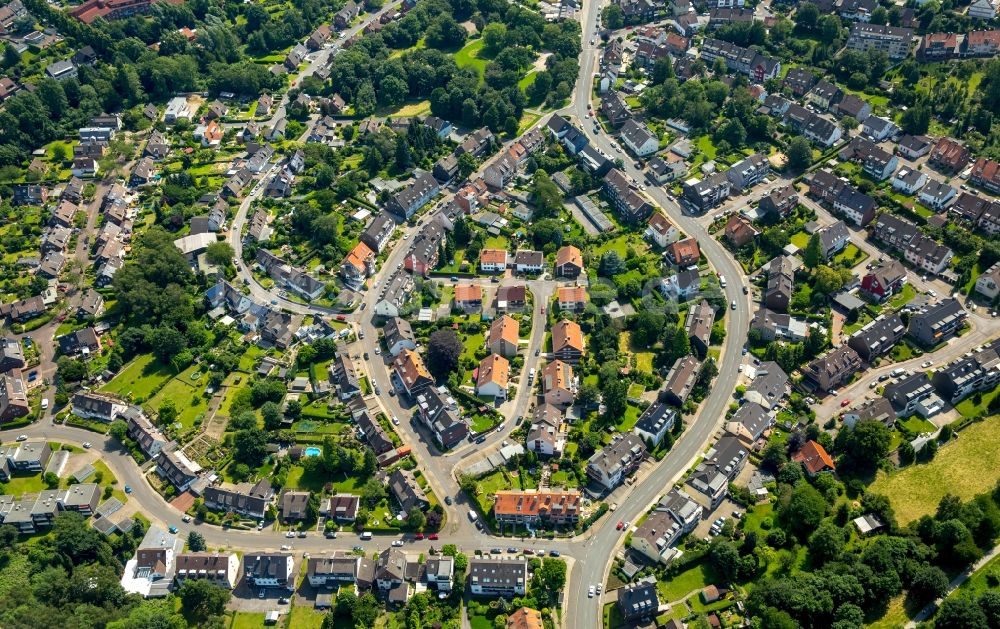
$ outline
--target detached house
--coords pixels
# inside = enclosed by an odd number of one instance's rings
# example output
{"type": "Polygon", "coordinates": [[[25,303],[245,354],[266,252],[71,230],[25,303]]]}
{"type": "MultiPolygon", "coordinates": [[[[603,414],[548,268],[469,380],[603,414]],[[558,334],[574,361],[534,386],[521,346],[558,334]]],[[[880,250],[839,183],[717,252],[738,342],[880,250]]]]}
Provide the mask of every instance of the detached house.
{"type": "Polygon", "coordinates": [[[563,361],[573,364],[577,364],[585,352],[585,347],[582,329],[578,323],[567,319],[559,322],[552,328],[552,352],[553,356],[563,361]]]}

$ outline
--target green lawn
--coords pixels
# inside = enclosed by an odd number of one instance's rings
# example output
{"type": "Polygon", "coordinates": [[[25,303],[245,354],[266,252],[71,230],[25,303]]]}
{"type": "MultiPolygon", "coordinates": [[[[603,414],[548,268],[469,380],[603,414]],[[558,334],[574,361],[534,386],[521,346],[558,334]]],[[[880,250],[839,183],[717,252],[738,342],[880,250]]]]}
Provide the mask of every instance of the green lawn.
{"type": "Polygon", "coordinates": [[[956,408],[963,417],[971,417],[985,413],[991,401],[998,395],[1000,395],[1000,386],[992,391],[980,395],[978,394],[970,396],[958,404],[956,408]]]}
{"type": "Polygon", "coordinates": [[[480,56],[484,43],[483,39],[476,39],[471,41],[464,47],[455,53],[454,60],[459,67],[463,67],[470,66],[475,68],[481,76],[483,76],[488,59],[480,56]]]}
{"type": "Polygon", "coordinates": [[[594,256],[599,256],[609,251],[615,251],[620,256],[622,260],[626,259],[629,246],[638,254],[643,255],[649,247],[644,242],[630,235],[623,235],[607,241],[600,245],[594,252],[594,256]]]}
{"type": "Polygon", "coordinates": [[[889,496],[900,524],[905,524],[923,515],[933,513],[942,497],[947,493],[952,493],[965,500],[993,488],[1000,477],[1000,465],[982,465],[982,461],[995,461],[1000,453],[1000,416],[994,416],[967,428],[960,433],[960,439],[955,440],[942,447],[930,463],[913,465],[891,473],[881,472],[870,488],[874,492],[889,496]]]}
{"type": "Polygon", "coordinates": [[[263,612],[259,613],[247,612],[235,612],[231,623],[229,626],[230,629],[261,629],[264,625],[265,615],[263,612]]]}
{"type": "Polygon", "coordinates": [[[897,309],[902,307],[916,296],[916,290],[911,284],[905,284],[900,292],[889,300],[889,306],[894,309],[897,309]]]}
{"type": "Polygon", "coordinates": [[[701,563],[664,582],[658,582],[658,589],[663,601],[668,602],[679,600],[691,592],[700,590],[716,580],[711,567],[706,563],[701,563]]]}
{"type": "Polygon", "coordinates": [[[1000,578],[1000,556],[993,558],[977,571],[951,595],[979,595],[987,590],[992,589],[987,580],[990,575],[996,578],[1000,578]]]}
{"type": "Polygon", "coordinates": [[[849,243],[842,252],[834,257],[834,263],[850,265],[852,267],[865,260],[868,256],[865,252],[861,251],[857,246],[852,243],[849,243]]]}
{"type": "Polygon", "coordinates": [[[100,390],[124,397],[130,397],[135,402],[144,401],[163,384],[173,376],[172,369],[167,365],[159,361],[151,354],[147,354],[138,357],[128,364],[110,381],[100,390]]]}
{"type": "Polygon", "coordinates": [[[4,483],[4,493],[15,496],[20,496],[27,493],[37,493],[47,488],[42,479],[42,473],[34,473],[30,474],[16,474],[8,481],[4,483]]]}
{"type": "Polygon", "coordinates": [[[891,356],[894,361],[899,362],[906,361],[913,357],[914,354],[912,346],[904,341],[896,344],[892,349],[890,353],[891,356]]]}
{"type": "Polygon", "coordinates": [[[810,235],[803,231],[800,231],[790,236],[790,242],[797,247],[802,250],[803,250],[807,247],[810,235]]]}
{"type": "Polygon", "coordinates": [[[904,421],[899,422],[899,424],[908,431],[913,433],[934,432],[937,428],[932,422],[917,415],[914,415],[904,421]]]}
{"type": "Polygon", "coordinates": [[[716,158],[717,153],[717,149],[709,135],[705,135],[698,138],[696,145],[697,150],[706,156],[707,159],[711,160],[716,158]]]}
{"type": "Polygon", "coordinates": [[[640,409],[632,404],[628,404],[623,419],[618,425],[618,430],[622,432],[630,431],[634,426],[638,419],[641,413],[640,409]]]}
{"type": "Polygon", "coordinates": [[[537,71],[532,70],[520,80],[518,82],[518,87],[523,90],[527,89],[534,82],[537,77],[537,71]]]}

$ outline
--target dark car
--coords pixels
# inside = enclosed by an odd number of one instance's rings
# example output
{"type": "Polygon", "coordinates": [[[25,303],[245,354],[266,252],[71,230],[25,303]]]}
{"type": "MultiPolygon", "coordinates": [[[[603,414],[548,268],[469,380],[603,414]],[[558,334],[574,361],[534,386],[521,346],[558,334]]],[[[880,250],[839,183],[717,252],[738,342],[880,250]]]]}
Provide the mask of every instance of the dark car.
{"type": "Polygon", "coordinates": [[[560,552],[556,550],[552,550],[548,553],[553,557],[558,557],[560,556],[560,552]]]}
{"type": "Polygon", "coordinates": [[[446,496],[445,499],[445,503],[450,506],[451,505],[453,504],[453,501],[451,497],[450,496],[446,496]]]}
{"type": "Polygon", "coordinates": [[[478,444],[481,444],[485,442],[486,441],[486,437],[485,436],[481,436],[477,438],[475,442],[478,444]]]}
{"type": "Polygon", "coordinates": [[[369,354],[368,352],[364,352],[363,356],[365,360],[368,360],[369,358],[369,354]]]}

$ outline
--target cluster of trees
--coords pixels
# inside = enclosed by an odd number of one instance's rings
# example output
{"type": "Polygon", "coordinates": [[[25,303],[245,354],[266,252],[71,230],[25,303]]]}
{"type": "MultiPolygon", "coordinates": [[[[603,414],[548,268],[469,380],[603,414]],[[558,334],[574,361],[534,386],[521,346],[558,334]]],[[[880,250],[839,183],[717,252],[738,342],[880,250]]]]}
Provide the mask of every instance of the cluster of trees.
{"type": "MultiPolygon", "coordinates": [[[[741,75],[736,76],[731,88],[721,81],[693,78],[681,83],[673,75],[668,58],[658,60],[653,70],[652,86],[643,92],[640,99],[647,111],[661,118],[682,118],[694,128],[700,130],[708,130],[720,115],[724,121],[711,130],[719,154],[723,155],[747,145],[762,146],[769,142],[775,130],[775,121],[768,116],[756,113],[758,104],[750,94],[746,78],[741,75]]],[[[723,67],[718,69],[723,74],[727,73],[723,67]]]]}
{"type": "Polygon", "coordinates": [[[131,629],[141,627],[167,627],[179,629],[190,626],[217,629],[227,626],[223,614],[230,592],[206,583],[182,588],[179,595],[189,614],[187,618],[176,610],[174,599],[144,600],[126,593],[120,582],[124,561],[134,553],[145,533],[146,525],[138,519],[130,533],[105,538],[88,524],[81,514],[66,512],[57,517],[50,534],[33,540],[31,544],[21,543],[16,529],[10,525],[0,526],[0,561],[6,568],[7,576],[16,580],[7,584],[4,597],[0,597],[0,624],[7,626],[45,626],[57,618],[62,626],[105,627],[112,629],[131,629]],[[16,575],[10,571],[16,565],[16,575]]]}
{"type": "Polygon", "coordinates": [[[409,98],[430,99],[432,113],[439,117],[460,122],[467,127],[487,126],[494,131],[514,133],[529,96],[534,100],[567,98],[576,76],[580,39],[579,25],[569,21],[548,25],[538,12],[494,0],[480,0],[474,3],[463,0],[431,0],[410,11],[403,19],[389,24],[378,33],[364,38],[333,60],[330,79],[323,89],[326,94],[338,93],[351,103],[359,116],[370,115],[379,106],[396,107],[409,98]],[[465,44],[465,31],[456,21],[460,15],[473,15],[483,30],[485,54],[493,56],[482,77],[475,67],[459,68],[450,53],[465,44]],[[546,69],[538,74],[528,96],[517,85],[535,57],[533,50],[544,48],[553,52],[546,69]],[[390,51],[412,48],[423,35],[426,48],[410,51],[391,59],[390,51]]]}
{"type": "MultiPolygon", "coordinates": [[[[886,497],[871,492],[860,495],[860,508],[851,504],[852,492],[864,492],[863,483],[851,480],[846,487],[832,475],[822,473],[807,479],[800,464],[788,461],[787,453],[796,451],[806,439],[815,439],[837,455],[840,478],[868,475],[887,458],[890,434],[881,422],[867,421],[840,432],[835,441],[813,423],[805,432],[792,434],[786,446],[773,444],[764,451],[761,464],[776,471],[778,497],[774,518],[766,521],[762,532],[750,531],[740,537],[715,540],[706,557],[723,581],[739,584],[757,578],[748,602],[749,612],[763,622],[762,626],[852,629],[862,627],[864,618],[881,615],[888,600],[904,592],[917,608],[945,593],[948,583],[946,572],[958,570],[981,557],[984,549],[992,548],[1000,534],[1000,486],[965,503],[953,495],[942,499],[934,515],[927,515],[901,528],[886,497]],[[853,518],[862,513],[876,515],[886,527],[865,544],[851,544],[853,518]],[[796,554],[799,544],[809,549],[808,567],[796,567],[796,554]],[[760,581],[769,561],[777,560],[781,567],[770,577],[760,581]],[[777,551],[762,552],[764,545],[777,551]]],[[[984,610],[974,603],[957,605],[954,614],[960,618],[987,614],[996,601],[986,600],[984,610]]],[[[989,624],[948,624],[944,626],[994,626],[989,624]]]]}

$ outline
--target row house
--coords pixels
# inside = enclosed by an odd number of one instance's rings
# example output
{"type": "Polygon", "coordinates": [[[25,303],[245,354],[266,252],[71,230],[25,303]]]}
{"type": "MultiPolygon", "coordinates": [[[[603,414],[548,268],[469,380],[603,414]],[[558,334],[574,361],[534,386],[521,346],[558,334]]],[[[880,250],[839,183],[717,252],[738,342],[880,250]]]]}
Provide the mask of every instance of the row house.
{"type": "Polygon", "coordinates": [[[970,354],[963,356],[936,370],[932,377],[932,383],[943,399],[954,405],[975,392],[992,391],[1000,381],[1000,338],[976,349],[970,354]]]}
{"type": "Polygon", "coordinates": [[[218,486],[209,486],[204,490],[203,495],[204,504],[208,509],[225,513],[234,513],[244,517],[263,519],[275,493],[268,479],[262,479],[253,485],[246,483],[231,489],[218,486]]]}
{"type": "Polygon", "coordinates": [[[880,316],[867,324],[848,339],[848,346],[856,352],[866,362],[870,364],[874,359],[886,354],[902,339],[906,332],[906,327],[897,313],[893,313],[880,316]]]}
{"type": "Polygon", "coordinates": [[[499,524],[523,525],[533,527],[540,525],[561,526],[574,526],[579,520],[581,505],[581,494],[577,491],[497,491],[493,507],[493,514],[499,524]]]}
{"type": "Polygon", "coordinates": [[[996,161],[984,158],[978,158],[974,164],[969,177],[969,182],[994,194],[1000,194],[1000,164],[996,161]]]}
{"type": "Polygon", "coordinates": [[[696,497],[701,497],[704,506],[713,511],[727,497],[729,483],[736,478],[745,466],[749,456],[749,451],[736,436],[727,434],[719,439],[708,451],[703,459],[688,478],[687,484],[696,492],[696,497]]]}
{"type": "Polygon", "coordinates": [[[417,171],[412,179],[404,188],[393,195],[386,207],[389,211],[405,219],[410,218],[440,191],[440,184],[431,174],[425,171],[417,171]]]}
{"type": "Polygon", "coordinates": [[[928,63],[947,61],[957,56],[958,52],[958,36],[954,33],[928,33],[922,37],[916,51],[916,58],[919,62],[928,63]]]}
{"type": "Polygon", "coordinates": [[[776,78],[780,75],[781,67],[780,61],[763,55],[752,49],[744,48],[728,42],[715,39],[707,38],[702,42],[701,53],[701,58],[710,63],[719,58],[724,59],[729,70],[747,75],[751,81],[762,83],[767,80],[776,78]]]}
{"type": "Polygon", "coordinates": [[[884,150],[869,139],[859,136],[852,139],[849,145],[840,151],[841,159],[852,161],[861,165],[863,172],[877,181],[883,181],[892,175],[898,166],[898,158],[884,150]]]}
{"type": "Polygon", "coordinates": [[[654,211],[651,203],[644,199],[630,179],[618,169],[612,169],[604,178],[603,190],[624,221],[630,223],[636,223],[646,219],[654,211]]]}
{"type": "Polygon", "coordinates": [[[1000,30],[991,30],[987,31],[973,31],[966,34],[959,48],[959,57],[964,58],[991,58],[997,56],[1000,51],[1000,30]]]}
{"type": "Polygon", "coordinates": [[[965,321],[967,313],[956,299],[950,298],[937,303],[925,306],[911,315],[908,325],[907,334],[925,347],[934,347],[954,335],[965,321]]]}
{"type": "Polygon", "coordinates": [[[937,141],[930,153],[928,163],[939,170],[946,173],[956,173],[963,169],[970,159],[971,153],[968,147],[953,139],[948,137],[943,137],[937,141]]]}

